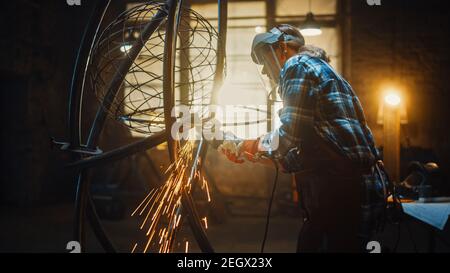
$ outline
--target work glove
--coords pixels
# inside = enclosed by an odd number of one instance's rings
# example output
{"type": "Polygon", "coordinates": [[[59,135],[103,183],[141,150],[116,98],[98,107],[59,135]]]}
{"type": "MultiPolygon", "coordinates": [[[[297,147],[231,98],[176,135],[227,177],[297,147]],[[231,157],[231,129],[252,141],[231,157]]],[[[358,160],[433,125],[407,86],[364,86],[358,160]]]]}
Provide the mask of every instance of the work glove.
{"type": "Polygon", "coordinates": [[[245,157],[248,161],[255,162],[259,160],[257,156],[258,152],[258,147],[259,139],[256,140],[245,140],[238,143],[231,141],[225,141],[219,146],[218,150],[227,156],[230,161],[240,164],[244,162],[245,157]]]}
{"type": "Polygon", "coordinates": [[[218,151],[222,152],[225,156],[226,155],[229,160],[235,163],[239,163],[240,164],[244,162],[239,151],[238,147],[240,143],[238,143],[235,141],[226,140],[218,147],[218,151]]]}
{"type": "Polygon", "coordinates": [[[247,160],[252,162],[256,162],[259,160],[258,151],[259,139],[255,139],[257,140],[245,140],[241,142],[238,146],[240,155],[244,156],[247,160]]]}

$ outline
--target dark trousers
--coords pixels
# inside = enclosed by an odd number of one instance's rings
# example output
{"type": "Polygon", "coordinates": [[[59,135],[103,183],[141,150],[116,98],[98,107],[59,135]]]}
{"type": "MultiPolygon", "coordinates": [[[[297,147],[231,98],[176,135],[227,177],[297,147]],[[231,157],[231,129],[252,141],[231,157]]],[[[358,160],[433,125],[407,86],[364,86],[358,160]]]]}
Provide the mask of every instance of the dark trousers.
{"type": "Polygon", "coordinates": [[[359,235],[361,219],[361,180],[362,174],[352,169],[353,173],[344,173],[333,171],[325,166],[319,170],[299,172],[295,174],[299,199],[303,221],[298,240],[297,248],[297,252],[359,252],[363,251],[364,241],[359,235]]]}

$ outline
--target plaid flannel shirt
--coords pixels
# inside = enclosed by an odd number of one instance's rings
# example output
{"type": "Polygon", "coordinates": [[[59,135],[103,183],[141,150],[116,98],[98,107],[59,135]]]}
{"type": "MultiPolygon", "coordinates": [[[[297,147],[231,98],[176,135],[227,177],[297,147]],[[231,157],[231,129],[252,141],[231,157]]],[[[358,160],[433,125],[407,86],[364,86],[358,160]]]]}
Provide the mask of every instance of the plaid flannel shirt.
{"type": "MultiPolygon", "coordinates": [[[[274,131],[262,137],[259,142],[261,149],[271,152],[277,158],[287,172],[296,172],[302,170],[302,150],[313,142],[318,135],[339,154],[353,162],[363,166],[373,164],[378,157],[378,152],[375,146],[372,134],[366,123],[361,104],[356,96],[349,83],[339,75],[324,61],[318,58],[300,54],[289,59],[285,64],[280,74],[279,94],[283,102],[283,108],[278,112],[282,125],[274,131]]],[[[378,174],[372,166],[372,171],[362,175],[360,182],[364,193],[361,200],[362,218],[360,236],[369,238],[380,223],[380,217],[385,206],[383,181],[379,175],[384,175],[384,182],[387,178],[384,173],[378,174]]]]}
{"type": "Polygon", "coordinates": [[[280,74],[279,94],[283,102],[283,108],[278,112],[282,125],[274,131],[262,137],[260,143],[261,149],[271,152],[279,159],[290,159],[282,160],[284,169],[288,172],[294,172],[301,168],[294,158],[301,158],[302,150],[302,145],[308,145],[308,141],[312,140],[313,133],[317,134],[338,153],[356,163],[364,164],[373,162],[378,153],[375,147],[372,134],[366,123],[361,105],[349,83],[336,73],[330,65],[321,59],[303,54],[299,54],[287,60],[280,74]],[[291,156],[295,147],[296,156],[291,156]]]}

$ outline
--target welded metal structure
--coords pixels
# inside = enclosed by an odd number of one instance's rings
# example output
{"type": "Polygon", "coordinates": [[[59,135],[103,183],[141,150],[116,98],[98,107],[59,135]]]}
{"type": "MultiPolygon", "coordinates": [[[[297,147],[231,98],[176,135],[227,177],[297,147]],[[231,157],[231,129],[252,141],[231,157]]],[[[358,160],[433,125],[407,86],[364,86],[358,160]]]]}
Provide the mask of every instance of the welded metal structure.
{"type": "MultiPolygon", "coordinates": [[[[105,251],[114,253],[116,249],[103,228],[90,194],[89,172],[100,165],[121,159],[149,149],[164,142],[168,144],[169,156],[172,162],[176,159],[179,147],[170,134],[170,129],[176,120],[170,114],[173,106],[177,103],[175,89],[186,90],[180,101],[191,106],[215,103],[218,91],[223,82],[225,61],[225,49],[227,14],[227,0],[218,0],[218,32],[214,31],[200,15],[183,7],[182,0],[168,0],[164,3],[158,2],[148,2],[122,14],[104,30],[99,30],[111,0],[98,0],[90,18],[81,42],[73,75],[69,99],[69,110],[68,114],[70,141],[63,146],[65,150],[74,152],[74,162],[67,166],[78,171],[74,231],[74,240],[79,241],[84,252],[85,232],[85,223],[89,222],[95,234],[105,251]],[[146,138],[110,151],[101,152],[97,147],[99,137],[108,115],[137,131],[148,134],[146,138]],[[177,38],[181,36],[181,49],[190,42],[188,33],[197,32],[208,31],[207,36],[218,40],[212,48],[213,42],[207,40],[204,47],[215,52],[202,53],[204,58],[200,65],[184,60],[176,64],[177,38]],[[84,93],[88,91],[94,91],[100,103],[94,120],[91,125],[87,139],[81,137],[81,111],[84,93]],[[140,85],[132,82],[126,76],[138,71],[161,83],[146,90],[153,92],[141,101],[131,98],[140,85]],[[142,56],[142,52],[146,52],[146,57],[162,65],[162,75],[150,75],[147,69],[136,62],[137,57],[142,56]],[[131,110],[126,112],[117,96],[120,88],[124,88],[124,82],[128,82],[131,110]],[[196,96],[195,92],[205,87],[199,87],[198,83],[211,84],[210,93],[196,96]],[[203,66],[209,69],[213,66],[213,72],[204,74],[199,71],[197,79],[191,72],[203,66]],[[155,48],[162,45],[161,52],[155,52],[155,48]],[[135,24],[129,25],[129,19],[134,19],[135,24]],[[154,48],[148,46],[157,40],[154,48]],[[182,71],[191,73],[188,78],[182,71]],[[197,27],[192,28],[192,20],[197,27]],[[113,51],[104,51],[106,47],[113,51]],[[180,73],[180,80],[175,74],[180,73]],[[122,37],[121,41],[115,38],[122,37]],[[122,43],[113,44],[118,41],[122,43]]],[[[214,252],[203,228],[191,196],[186,192],[182,201],[183,212],[188,216],[189,223],[200,249],[204,252],[214,252]]],[[[205,157],[209,143],[200,140],[196,150],[197,157],[205,157]]],[[[195,166],[199,170],[203,161],[195,166]]]]}

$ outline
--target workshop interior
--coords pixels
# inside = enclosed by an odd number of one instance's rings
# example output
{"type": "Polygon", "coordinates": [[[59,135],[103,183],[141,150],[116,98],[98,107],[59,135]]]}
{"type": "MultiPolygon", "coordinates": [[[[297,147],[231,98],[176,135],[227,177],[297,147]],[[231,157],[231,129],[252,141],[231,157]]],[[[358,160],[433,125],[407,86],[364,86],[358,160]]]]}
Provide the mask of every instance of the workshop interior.
{"type": "Polygon", "coordinates": [[[450,12],[445,1],[389,0],[17,0],[1,2],[0,72],[2,113],[2,166],[0,190],[0,253],[296,253],[301,252],[426,253],[450,253],[450,86],[447,78],[450,73],[450,12]]]}

